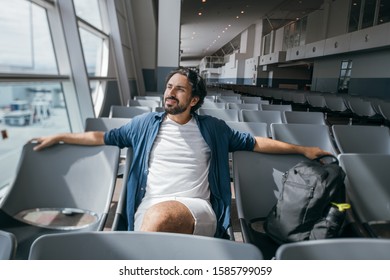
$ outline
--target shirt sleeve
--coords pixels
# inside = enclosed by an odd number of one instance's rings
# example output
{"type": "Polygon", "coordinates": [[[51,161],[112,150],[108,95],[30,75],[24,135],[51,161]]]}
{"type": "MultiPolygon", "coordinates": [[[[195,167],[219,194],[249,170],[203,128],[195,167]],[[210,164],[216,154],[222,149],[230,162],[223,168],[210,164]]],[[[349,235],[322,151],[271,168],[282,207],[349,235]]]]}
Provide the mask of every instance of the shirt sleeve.
{"type": "Polygon", "coordinates": [[[118,148],[131,147],[132,145],[132,138],[131,136],[134,129],[134,121],[130,121],[130,122],[123,126],[119,128],[115,128],[105,132],[104,137],[104,141],[106,145],[112,145],[120,147],[118,148]]]}

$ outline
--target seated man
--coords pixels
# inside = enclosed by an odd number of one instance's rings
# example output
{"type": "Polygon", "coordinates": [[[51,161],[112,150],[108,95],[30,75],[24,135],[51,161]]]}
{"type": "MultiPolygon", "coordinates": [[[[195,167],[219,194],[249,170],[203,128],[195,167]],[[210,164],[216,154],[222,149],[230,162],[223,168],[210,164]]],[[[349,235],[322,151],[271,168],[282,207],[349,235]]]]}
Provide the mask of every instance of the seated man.
{"type": "Polygon", "coordinates": [[[115,145],[121,148],[132,147],[134,153],[127,186],[127,215],[129,230],[176,232],[208,236],[225,237],[230,220],[231,191],[228,158],[229,152],[244,150],[266,153],[299,153],[311,159],[329,153],[317,147],[305,147],[234,131],[223,121],[210,116],[201,116],[195,113],[201,106],[207,93],[204,81],[196,72],[185,68],[179,68],[168,75],[164,95],[164,112],[154,112],[138,116],[122,127],[106,132],[67,133],[33,139],[39,143],[34,149],[38,150],[60,142],[84,145],[115,145]]]}

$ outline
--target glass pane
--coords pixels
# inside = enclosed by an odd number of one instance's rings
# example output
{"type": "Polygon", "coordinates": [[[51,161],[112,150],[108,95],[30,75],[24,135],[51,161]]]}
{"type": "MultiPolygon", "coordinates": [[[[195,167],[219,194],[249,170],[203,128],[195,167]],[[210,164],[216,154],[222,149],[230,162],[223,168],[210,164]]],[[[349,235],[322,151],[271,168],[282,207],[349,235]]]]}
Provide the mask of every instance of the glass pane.
{"type": "Polygon", "coordinates": [[[385,22],[390,22],[390,0],[381,0],[380,2],[378,20],[378,24],[387,23],[385,22]]]}
{"type": "Polygon", "coordinates": [[[363,17],[362,28],[365,28],[373,26],[374,21],[376,4],[376,0],[365,0],[364,10],[363,17]]]}
{"type": "Polygon", "coordinates": [[[45,83],[0,83],[0,129],[1,133],[0,142],[0,189],[8,183],[14,176],[21,150],[24,144],[33,138],[45,135],[62,132],[70,132],[70,127],[62,87],[60,83],[45,83]]]}
{"type": "Polygon", "coordinates": [[[3,40],[0,45],[0,72],[7,73],[23,73],[46,74],[58,74],[57,66],[45,9],[25,0],[13,0],[15,1],[0,0],[0,28],[3,40]]]}
{"type": "Polygon", "coordinates": [[[102,30],[102,25],[99,6],[98,4],[98,0],[74,0],[74,3],[77,16],[81,18],[100,30],[102,30]]]}
{"type": "Polygon", "coordinates": [[[352,32],[358,30],[359,21],[361,4],[361,0],[352,0],[350,10],[349,23],[349,27],[348,32],[352,32]]]}
{"type": "Polygon", "coordinates": [[[106,74],[102,72],[103,66],[102,68],[103,60],[103,44],[104,42],[102,38],[98,37],[91,33],[81,28],[80,29],[80,34],[81,40],[87,71],[89,76],[105,76],[106,74]]]}

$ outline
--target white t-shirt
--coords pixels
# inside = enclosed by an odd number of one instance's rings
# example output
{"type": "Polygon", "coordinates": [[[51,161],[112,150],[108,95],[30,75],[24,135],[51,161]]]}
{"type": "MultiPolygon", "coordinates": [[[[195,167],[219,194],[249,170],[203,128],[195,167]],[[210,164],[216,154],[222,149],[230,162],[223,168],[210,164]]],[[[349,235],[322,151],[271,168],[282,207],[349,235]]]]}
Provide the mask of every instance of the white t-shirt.
{"type": "Polygon", "coordinates": [[[146,192],[144,200],[156,198],[169,197],[182,197],[199,198],[208,200],[210,196],[208,176],[211,152],[207,144],[204,140],[194,118],[183,125],[176,123],[168,117],[162,123],[151,152],[149,163],[149,171],[147,181],[146,192]]]}

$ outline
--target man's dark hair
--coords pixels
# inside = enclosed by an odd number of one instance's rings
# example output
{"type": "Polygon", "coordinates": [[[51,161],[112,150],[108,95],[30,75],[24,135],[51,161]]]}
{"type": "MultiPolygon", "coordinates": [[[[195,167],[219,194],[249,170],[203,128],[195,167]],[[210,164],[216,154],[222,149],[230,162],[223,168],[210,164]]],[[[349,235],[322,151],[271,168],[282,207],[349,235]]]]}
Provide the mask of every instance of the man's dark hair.
{"type": "Polygon", "coordinates": [[[204,102],[204,98],[206,97],[207,93],[206,84],[203,78],[195,71],[188,68],[182,67],[180,67],[170,72],[166,79],[166,84],[167,84],[171,77],[176,74],[180,74],[186,76],[188,79],[192,87],[192,97],[198,96],[199,100],[197,104],[191,108],[191,112],[194,112],[200,108],[204,102]]]}

